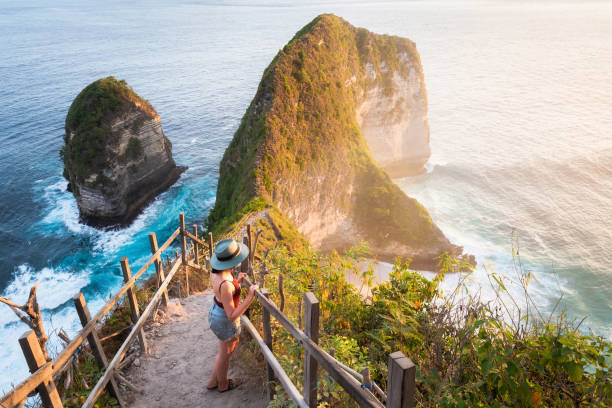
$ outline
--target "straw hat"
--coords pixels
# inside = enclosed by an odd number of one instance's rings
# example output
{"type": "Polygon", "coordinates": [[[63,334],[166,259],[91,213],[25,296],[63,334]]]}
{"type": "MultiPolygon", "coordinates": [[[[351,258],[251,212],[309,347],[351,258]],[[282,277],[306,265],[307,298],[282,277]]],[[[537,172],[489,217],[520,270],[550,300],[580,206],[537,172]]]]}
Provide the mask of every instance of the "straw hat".
{"type": "Polygon", "coordinates": [[[220,241],[215,245],[214,252],[210,260],[211,268],[218,270],[225,270],[238,265],[248,256],[249,250],[247,246],[232,239],[225,239],[220,241]]]}

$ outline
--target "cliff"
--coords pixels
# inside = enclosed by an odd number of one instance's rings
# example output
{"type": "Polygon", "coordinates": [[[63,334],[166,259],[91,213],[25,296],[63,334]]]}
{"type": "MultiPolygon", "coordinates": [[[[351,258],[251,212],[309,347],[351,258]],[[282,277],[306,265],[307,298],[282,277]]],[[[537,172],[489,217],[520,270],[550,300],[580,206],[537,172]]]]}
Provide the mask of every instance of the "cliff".
{"type": "Polygon", "coordinates": [[[400,175],[421,171],[430,154],[426,94],[419,56],[414,43],[404,38],[374,34],[362,28],[356,28],[335,15],[320,15],[306,26],[280,51],[264,73],[256,94],[221,161],[217,199],[208,221],[213,230],[227,224],[244,208],[262,200],[278,208],[317,249],[345,249],[363,240],[367,241],[374,254],[382,259],[391,260],[398,256],[413,259],[413,267],[435,269],[438,256],[445,252],[458,257],[463,250],[449,242],[420,203],[404,194],[381,167],[400,175]]]}
{"type": "Polygon", "coordinates": [[[172,157],[172,145],[163,132],[160,117],[149,102],[137,95],[127,84],[112,77],[107,77],[94,82],[82,90],[73,102],[66,117],[64,145],[60,153],[64,166],[64,176],[69,182],[69,188],[76,198],[81,218],[85,222],[93,226],[127,225],[147,203],[174,183],[186,168],[177,167],[172,157]]]}

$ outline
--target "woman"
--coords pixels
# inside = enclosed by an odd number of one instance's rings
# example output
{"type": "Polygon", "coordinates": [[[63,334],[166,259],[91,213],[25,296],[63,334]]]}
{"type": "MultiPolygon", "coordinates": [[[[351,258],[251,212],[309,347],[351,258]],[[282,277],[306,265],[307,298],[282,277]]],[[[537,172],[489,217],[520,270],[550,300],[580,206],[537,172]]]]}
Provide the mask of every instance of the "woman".
{"type": "Polygon", "coordinates": [[[239,379],[227,379],[230,358],[239,340],[240,328],[240,317],[246,310],[254,299],[254,292],[258,289],[257,285],[251,285],[246,299],[240,304],[240,283],[247,274],[241,273],[236,280],[231,273],[232,269],[238,265],[248,256],[249,250],[245,245],[232,239],[226,239],[217,243],[210,261],[212,269],[211,282],[214,292],[213,303],[209,312],[209,318],[210,328],[219,340],[219,347],[212,373],[207,385],[207,389],[212,390],[217,388],[219,392],[229,391],[237,387],[240,383],[239,379]]]}

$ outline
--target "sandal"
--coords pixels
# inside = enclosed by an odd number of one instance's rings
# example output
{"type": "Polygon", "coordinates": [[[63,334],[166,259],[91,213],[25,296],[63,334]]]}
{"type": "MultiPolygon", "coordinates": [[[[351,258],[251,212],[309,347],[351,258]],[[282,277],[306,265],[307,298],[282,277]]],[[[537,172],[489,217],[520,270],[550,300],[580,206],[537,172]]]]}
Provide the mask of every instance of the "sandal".
{"type": "Polygon", "coordinates": [[[228,382],[228,386],[226,389],[222,390],[219,389],[219,393],[221,393],[232,390],[238,387],[242,382],[240,379],[236,378],[232,379],[229,379],[228,382]]]}

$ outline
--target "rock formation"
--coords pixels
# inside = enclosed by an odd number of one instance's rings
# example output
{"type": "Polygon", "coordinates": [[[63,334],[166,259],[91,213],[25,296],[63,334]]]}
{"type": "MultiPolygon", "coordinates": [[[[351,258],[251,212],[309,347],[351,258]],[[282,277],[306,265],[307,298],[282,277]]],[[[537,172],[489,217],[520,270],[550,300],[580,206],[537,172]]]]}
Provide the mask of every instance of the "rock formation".
{"type": "Polygon", "coordinates": [[[64,176],[69,182],[69,188],[76,198],[81,218],[85,222],[93,226],[127,225],[147,203],[174,183],[186,168],[177,167],[172,157],[172,145],[162,130],[160,117],[152,106],[145,100],[137,95],[125,82],[108,77],[96,81],[86,87],[73,102],[67,115],[64,140],[65,144],[60,153],[64,163],[64,176]]]}
{"type": "Polygon", "coordinates": [[[224,225],[237,213],[243,213],[262,199],[279,209],[315,247],[325,250],[346,248],[365,240],[379,259],[392,260],[398,256],[412,259],[415,268],[435,269],[438,256],[445,252],[458,257],[463,249],[450,243],[421,204],[401,191],[381,167],[402,175],[421,171],[430,154],[425,89],[420,59],[414,43],[404,38],[374,34],[362,28],[356,28],[335,15],[321,15],[306,26],[280,51],[265,71],[257,92],[221,162],[216,204],[209,217],[209,226],[224,225]]]}
{"type": "Polygon", "coordinates": [[[361,94],[357,99],[356,112],[357,122],[375,160],[392,177],[402,177],[418,174],[424,171],[424,166],[430,156],[429,129],[427,118],[427,101],[422,69],[414,44],[405,39],[405,51],[398,54],[399,68],[391,72],[384,58],[379,61],[378,68],[372,62],[366,63],[364,83],[360,90],[361,94]],[[382,81],[378,81],[379,74],[387,77],[382,81]],[[390,80],[388,86],[383,83],[390,80]]]}

